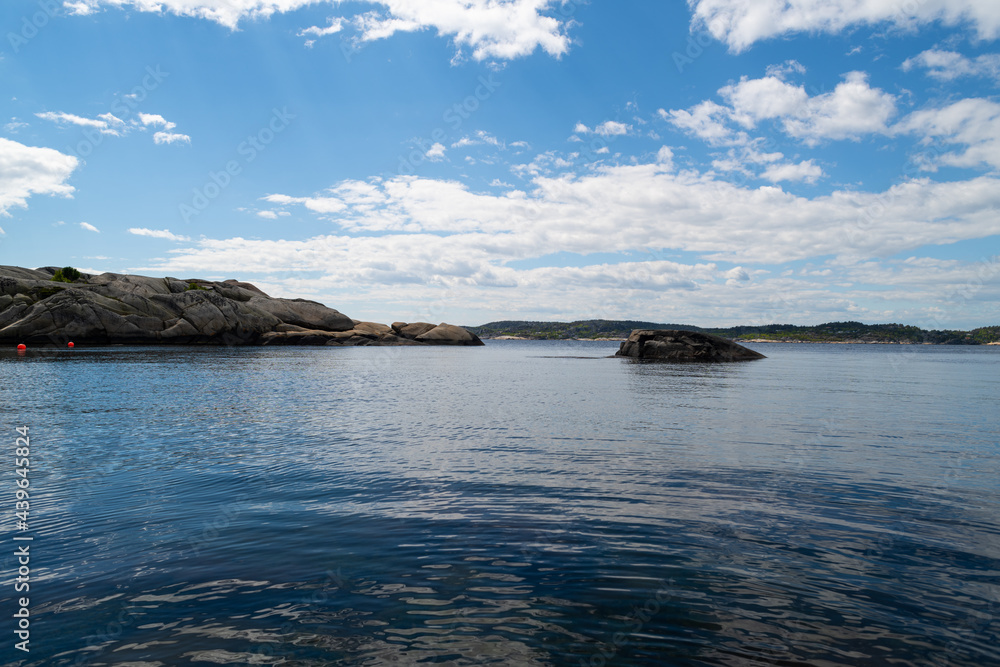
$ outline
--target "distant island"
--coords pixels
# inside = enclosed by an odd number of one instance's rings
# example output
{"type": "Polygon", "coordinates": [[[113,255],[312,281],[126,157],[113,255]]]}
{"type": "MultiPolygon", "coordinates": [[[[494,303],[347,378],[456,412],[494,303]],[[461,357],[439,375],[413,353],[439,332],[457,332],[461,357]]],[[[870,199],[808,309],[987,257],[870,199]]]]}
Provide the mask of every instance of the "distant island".
{"type": "Polygon", "coordinates": [[[858,322],[833,322],[811,326],[772,324],[760,326],[745,325],[726,328],[704,328],[691,325],[624,320],[586,320],[571,322],[499,321],[477,326],[463,327],[483,339],[513,338],[533,340],[626,340],[635,329],[675,329],[702,332],[741,342],[839,343],[971,345],[1000,344],[1000,326],[981,327],[970,331],[950,330],[925,330],[918,327],[899,324],[878,324],[868,325],[858,322]]]}

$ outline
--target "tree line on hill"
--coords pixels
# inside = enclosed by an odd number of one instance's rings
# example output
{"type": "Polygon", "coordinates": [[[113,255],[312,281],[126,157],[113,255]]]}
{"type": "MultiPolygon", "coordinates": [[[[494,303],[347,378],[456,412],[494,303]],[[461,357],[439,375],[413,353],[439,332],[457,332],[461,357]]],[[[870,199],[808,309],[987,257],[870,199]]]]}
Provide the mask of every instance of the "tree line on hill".
{"type": "Polygon", "coordinates": [[[1000,342],[1000,326],[982,327],[968,331],[954,330],[925,330],[915,326],[896,324],[879,324],[869,325],[858,322],[833,322],[812,326],[773,324],[760,326],[744,325],[725,328],[706,328],[687,325],[625,320],[587,320],[570,322],[499,321],[465,328],[482,338],[510,336],[539,340],[554,339],[624,339],[635,329],[678,329],[704,332],[732,339],[749,339],[782,342],[833,342],[974,345],[1000,342]]]}

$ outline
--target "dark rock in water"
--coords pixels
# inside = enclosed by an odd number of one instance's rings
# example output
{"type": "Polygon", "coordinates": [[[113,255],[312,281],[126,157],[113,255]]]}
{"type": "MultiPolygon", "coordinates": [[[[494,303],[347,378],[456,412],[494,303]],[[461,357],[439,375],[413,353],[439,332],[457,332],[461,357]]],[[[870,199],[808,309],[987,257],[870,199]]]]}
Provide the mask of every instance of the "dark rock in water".
{"type": "Polygon", "coordinates": [[[415,340],[417,333],[401,334],[387,325],[355,321],[334,309],[309,300],[272,298],[252,284],[231,280],[216,282],[198,279],[183,280],[108,273],[82,276],[73,283],[53,282],[54,266],[36,270],[0,265],[0,343],[53,344],[64,346],[69,341],[94,344],[147,344],[170,343],[184,344],[407,345],[482,345],[481,341],[466,330],[448,325],[402,325],[407,332],[427,332],[449,327],[448,334],[422,341],[415,340]]]}
{"type": "Polygon", "coordinates": [[[615,356],[643,359],[674,361],[717,362],[740,361],[767,358],[761,354],[726,339],[709,334],[682,330],[633,330],[627,341],[622,342],[620,349],[615,356]]]}

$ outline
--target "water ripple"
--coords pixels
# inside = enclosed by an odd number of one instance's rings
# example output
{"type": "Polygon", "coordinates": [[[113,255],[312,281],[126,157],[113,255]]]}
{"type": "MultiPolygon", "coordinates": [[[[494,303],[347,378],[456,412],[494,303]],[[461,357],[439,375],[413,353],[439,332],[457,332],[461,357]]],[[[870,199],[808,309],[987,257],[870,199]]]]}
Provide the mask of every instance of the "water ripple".
{"type": "MultiPolygon", "coordinates": [[[[1000,665],[1000,490],[1000,428],[994,417],[1000,354],[920,349],[899,365],[884,346],[771,346],[767,362],[729,366],[629,364],[617,359],[571,357],[604,354],[597,343],[510,343],[475,351],[432,349],[109,349],[25,364],[0,359],[11,378],[0,394],[18,405],[37,442],[33,453],[32,636],[40,642],[28,660],[5,654],[5,665],[377,665],[418,663],[532,665],[1000,665]],[[69,397],[64,388],[82,386],[89,392],[69,397]]],[[[11,609],[16,561],[8,553],[0,604],[11,609]]]]}

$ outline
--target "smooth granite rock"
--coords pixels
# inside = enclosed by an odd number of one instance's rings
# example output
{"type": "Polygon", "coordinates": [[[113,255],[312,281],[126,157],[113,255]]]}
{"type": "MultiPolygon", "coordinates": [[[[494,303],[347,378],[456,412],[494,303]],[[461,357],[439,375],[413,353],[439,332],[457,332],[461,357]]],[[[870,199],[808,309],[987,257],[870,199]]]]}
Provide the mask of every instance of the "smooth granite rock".
{"type": "Polygon", "coordinates": [[[272,332],[265,334],[260,338],[263,345],[303,345],[388,346],[441,345],[480,346],[484,343],[476,336],[463,328],[447,324],[434,325],[426,323],[416,323],[412,325],[395,322],[392,327],[376,323],[356,321],[353,329],[341,332],[329,332],[295,329],[279,326],[272,332]],[[433,337],[426,339],[416,336],[410,337],[413,331],[437,332],[433,337]]]}
{"type": "Polygon", "coordinates": [[[391,326],[396,335],[407,339],[414,340],[419,336],[433,329],[438,325],[424,322],[410,323],[398,322],[394,322],[391,326]]]}
{"type": "Polygon", "coordinates": [[[628,357],[637,359],[693,362],[725,362],[750,360],[767,358],[761,354],[726,339],[709,334],[682,330],[634,330],[626,341],[622,342],[619,350],[615,356],[628,357]]]}
{"type": "Polygon", "coordinates": [[[196,279],[159,278],[109,273],[82,276],[75,283],[52,282],[56,267],[29,269],[0,265],[0,343],[53,344],[62,346],[69,342],[96,344],[200,344],[373,345],[483,345],[477,337],[458,326],[401,323],[403,334],[384,324],[356,321],[334,309],[309,300],[272,298],[251,284],[231,279],[221,282],[196,279]],[[423,341],[415,340],[419,334],[441,330],[437,335],[423,341]]]}
{"type": "Polygon", "coordinates": [[[353,330],[362,334],[370,334],[379,337],[393,333],[391,327],[383,324],[370,322],[359,322],[353,325],[353,330]]]}
{"type": "Polygon", "coordinates": [[[478,337],[465,329],[458,326],[442,323],[437,326],[415,337],[415,341],[434,344],[459,345],[483,345],[478,337]]]}

